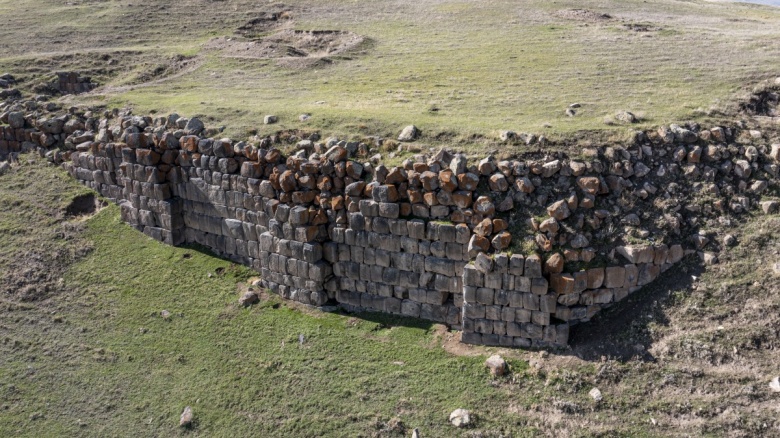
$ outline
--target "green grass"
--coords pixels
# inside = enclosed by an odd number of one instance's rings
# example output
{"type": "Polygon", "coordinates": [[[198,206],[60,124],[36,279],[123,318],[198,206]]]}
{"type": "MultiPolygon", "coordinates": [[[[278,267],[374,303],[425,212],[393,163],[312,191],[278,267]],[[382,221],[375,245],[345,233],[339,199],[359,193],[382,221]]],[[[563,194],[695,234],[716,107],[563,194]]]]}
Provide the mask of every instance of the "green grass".
{"type": "MultiPolygon", "coordinates": [[[[275,297],[247,310],[237,305],[237,285],[253,275],[249,270],[192,248],[173,248],[147,238],[119,221],[118,207],[112,205],[86,221],[81,240],[87,242],[92,251],[73,265],[65,266],[58,290],[44,301],[19,301],[3,298],[0,319],[0,391],[5,395],[0,406],[0,436],[150,436],[186,434],[178,425],[178,416],[186,405],[192,406],[197,420],[193,434],[207,436],[372,436],[396,416],[408,427],[418,427],[429,436],[454,436],[459,434],[446,420],[450,412],[459,407],[471,409],[479,418],[480,430],[512,431],[514,437],[533,434],[522,417],[505,411],[510,399],[527,407],[534,399],[492,386],[481,355],[457,357],[445,352],[431,323],[371,314],[354,317],[292,308],[275,297]],[[167,321],[159,315],[163,309],[173,314],[167,321]]],[[[22,194],[30,204],[59,208],[63,203],[51,203],[52,197],[64,200],[84,190],[50,167],[37,162],[0,179],[3,187],[12,187],[24,178],[52,174],[58,186],[22,194]]],[[[24,254],[24,247],[37,244],[35,234],[14,238],[25,218],[16,216],[13,195],[2,189],[2,211],[0,236],[12,243],[3,247],[2,271],[10,274],[10,258],[24,254]]],[[[525,362],[512,360],[517,379],[524,380],[525,362]]],[[[62,221],[54,220],[37,227],[56,227],[62,221]]]]}
{"type": "Polygon", "coordinates": [[[555,354],[497,350],[510,361],[511,377],[491,379],[482,362],[497,349],[459,346],[456,355],[441,325],[374,314],[347,315],[324,313],[288,303],[271,295],[252,308],[238,307],[239,290],[253,272],[194,248],[174,248],[149,239],[121,222],[115,205],[91,217],[67,217],[62,212],[74,197],[89,193],[61,171],[29,155],[21,157],[21,166],[0,177],[0,360],[0,436],[38,437],[58,436],[407,436],[417,427],[424,437],[479,436],[630,436],[723,435],[768,436],[778,428],[774,400],[765,387],[776,371],[776,353],[769,347],[775,337],[778,296],[769,264],[756,262],[758,256],[776,250],[776,215],[741,226],[740,245],[721,255],[723,265],[702,274],[695,290],[683,285],[688,262],[671,286],[649,286],[606,313],[634,312],[635,317],[603,339],[555,354]],[[639,342],[657,357],[649,362],[633,359],[622,363],[609,358],[611,344],[633,351],[639,342]],[[470,409],[478,419],[474,427],[460,431],[447,423],[447,415],[456,408],[470,409]],[[193,429],[178,428],[178,417],[186,405],[194,408],[195,422],[193,429]],[[605,401],[596,405],[587,394],[593,386],[601,389],[605,401]],[[637,308],[630,301],[652,294],[651,307],[637,308]],[[691,415],[694,421],[678,423],[679,415],[691,415]],[[668,375],[679,376],[672,384],[662,384],[668,375]],[[160,316],[163,309],[172,313],[168,321],[160,316]],[[715,415],[731,409],[733,416],[715,415]],[[406,425],[405,435],[394,424],[406,425]],[[721,324],[729,331],[713,332],[721,324]]]}
{"type": "Polygon", "coordinates": [[[776,60],[780,54],[780,9],[703,1],[567,1],[561,2],[493,0],[475,3],[446,0],[435,5],[414,3],[407,0],[354,2],[298,0],[284,3],[292,12],[295,29],[347,29],[370,39],[357,52],[337,57],[332,65],[308,69],[280,68],[274,61],[225,58],[200,46],[213,36],[234,36],[234,30],[261,11],[272,12],[280,7],[242,0],[219,2],[138,2],[131,4],[112,2],[68,7],[52,1],[0,1],[0,39],[14,42],[0,59],[0,68],[23,72],[32,79],[60,66],[90,71],[108,85],[126,85],[128,76],[136,75],[175,54],[195,55],[202,64],[189,73],[145,87],[111,89],[67,101],[132,106],[140,113],[152,110],[210,116],[213,126],[227,125],[226,135],[244,137],[249,129],[260,128],[262,135],[282,128],[309,128],[347,137],[355,134],[395,136],[405,124],[416,123],[423,131],[425,142],[437,143],[436,134],[454,133],[453,140],[465,148],[484,149],[469,139],[473,133],[494,137],[502,129],[533,132],[557,139],[585,130],[618,131],[618,137],[636,126],[607,126],[603,121],[623,109],[639,115],[644,126],[688,119],[704,120],[711,108],[721,108],[756,81],[778,75],[776,60]],[[584,8],[612,15],[613,20],[593,22],[559,18],[557,10],[584,8]],[[566,117],[563,110],[574,101],[583,104],[575,118],[566,117]],[[264,114],[280,115],[280,124],[270,127],[261,126],[264,114]],[[657,30],[638,32],[624,28],[623,24],[644,23],[657,30]],[[303,124],[297,120],[300,113],[312,113],[312,118],[303,124]],[[112,65],[98,56],[107,53],[120,63],[112,65]]]}

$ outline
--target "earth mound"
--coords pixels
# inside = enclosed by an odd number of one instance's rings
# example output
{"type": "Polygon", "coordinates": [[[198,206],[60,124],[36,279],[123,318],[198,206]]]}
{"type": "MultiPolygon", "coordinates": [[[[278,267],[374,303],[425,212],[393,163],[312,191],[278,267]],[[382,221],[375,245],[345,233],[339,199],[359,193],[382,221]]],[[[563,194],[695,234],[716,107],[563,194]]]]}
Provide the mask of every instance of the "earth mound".
{"type": "Polygon", "coordinates": [[[284,25],[284,24],[292,21],[292,12],[284,10],[286,11],[270,12],[260,12],[257,17],[250,20],[241,26],[236,31],[236,33],[247,38],[257,38],[284,25]]]}
{"type": "Polygon", "coordinates": [[[329,63],[333,61],[327,57],[345,54],[354,49],[364,42],[365,38],[352,32],[336,30],[284,30],[260,39],[239,39],[227,37],[215,38],[206,43],[204,49],[218,51],[225,57],[256,59],[275,59],[280,65],[292,67],[300,66],[305,67],[321,62],[329,63]]]}
{"type": "Polygon", "coordinates": [[[608,14],[595,12],[587,9],[567,9],[565,10],[560,10],[555,12],[554,15],[558,17],[570,20],[587,21],[601,21],[610,20],[614,17],[608,14]]]}

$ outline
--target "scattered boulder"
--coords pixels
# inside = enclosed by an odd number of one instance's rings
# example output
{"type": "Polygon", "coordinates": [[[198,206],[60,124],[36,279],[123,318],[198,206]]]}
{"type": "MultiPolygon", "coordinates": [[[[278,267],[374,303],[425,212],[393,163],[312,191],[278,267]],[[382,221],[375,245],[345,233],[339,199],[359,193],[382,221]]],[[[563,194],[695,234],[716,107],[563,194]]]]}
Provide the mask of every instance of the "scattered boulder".
{"type": "Polygon", "coordinates": [[[772,379],[769,385],[770,389],[774,392],[776,393],[780,393],[780,376],[773,379],[772,379]]]}
{"type": "Polygon", "coordinates": [[[501,356],[497,355],[492,355],[486,360],[485,365],[490,371],[491,375],[498,377],[505,375],[508,371],[508,366],[505,360],[501,356]]]}
{"type": "Polygon", "coordinates": [[[472,420],[470,411],[463,409],[456,409],[450,414],[449,419],[450,423],[456,427],[465,427],[471,424],[472,420]]]}
{"type": "Polygon", "coordinates": [[[780,202],[772,200],[768,201],[764,201],[760,203],[761,210],[767,215],[777,213],[778,211],[778,207],[780,207],[780,202]]]}
{"type": "Polygon", "coordinates": [[[278,117],[274,115],[266,115],[264,118],[264,119],[263,123],[267,125],[270,124],[274,124],[278,122],[278,117]]]}
{"type": "Polygon", "coordinates": [[[239,299],[239,304],[245,307],[248,307],[258,302],[259,298],[257,294],[253,291],[246,291],[239,299]]]}
{"type": "Polygon", "coordinates": [[[615,115],[615,119],[621,122],[626,123],[636,123],[637,121],[637,117],[632,113],[628,111],[620,110],[622,111],[618,111],[615,115]]]}
{"type": "Polygon", "coordinates": [[[179,426],[182,427],[189,427],[192,425],[193,417],[193,412],[191,407],[190,406],[186,406],[181,415],[180,418],[179,426]]]}
{"type": "Polygon", "coordinates": [[[2,161],[4,162],[0,162],[0,176],[1,176],[7,173],[11,168],[10,164],[6,161],[2,161]]]}
{"type": "Polygon", "coordinates": [[[419,131],[417,127],[413,125],[409,125],[404,128],[401,132],[398,137],[398,141],[406,142],[410,142],[415,140],[419,135],[419,131]]]}
{"type": "Polygon", "coordinates": [[[509,130],[504,130],[499,132],[499,139],[503,142],[508,142],[512,141],[516,138],[517,134],[513,131],[509,130]]]}
{"type": "Polygon", "coordinates": [[[603,400],[603,397],[601,391],[597,388],[594,387],[589,393],[589,396],[597,403],[603,400]]]}

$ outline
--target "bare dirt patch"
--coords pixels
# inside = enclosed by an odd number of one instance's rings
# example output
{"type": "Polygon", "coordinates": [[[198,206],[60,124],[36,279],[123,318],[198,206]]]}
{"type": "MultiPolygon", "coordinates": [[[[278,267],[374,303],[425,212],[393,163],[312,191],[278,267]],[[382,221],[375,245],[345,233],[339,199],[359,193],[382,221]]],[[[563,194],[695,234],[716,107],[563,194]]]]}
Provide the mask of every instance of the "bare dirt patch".
{"type": "Polygon", "coordinates": [[[604,13],[600,13],[585,9],[566,9],[557,11],[553,14],[557,17],[569,20],[586,21],[605,21],[613,19],[611,15],[604,13]]]}
{"type": "Polygon", "coordinates": [[[258,40],[251,40],[226,37],[220,37],[210,40],[203,48],[207,50],[218,51],[223,57],[236,58],[261,59],[275,59],[281,66],[296,67],[307,67],[317,63],[329,63],[333,61],[330,57],[346,54],[360,45],[365,41],[364,37],[348,31],[332,30],[314,30],[310,31],[296,30],[283,30],[274,34],[258,40]]]}
{"type": "Polygon", "coordinates": [[[292,12],[288,10],[274,12],[260,12],[257,17],[251,19],[236,30],[236,33],[247,38],[257,38],[269,32],[277,29],[291,23],[293,16],[292,12]]]}
{"type": "Polygon", "coordinates": [[[65,211],[66,216],[71,217],[86,216],[90,216],[94,214],[102,208],[106,206],[106,203],[97,198],[94,194],[85,194],[74,198],[66,208],[65,211]]]}

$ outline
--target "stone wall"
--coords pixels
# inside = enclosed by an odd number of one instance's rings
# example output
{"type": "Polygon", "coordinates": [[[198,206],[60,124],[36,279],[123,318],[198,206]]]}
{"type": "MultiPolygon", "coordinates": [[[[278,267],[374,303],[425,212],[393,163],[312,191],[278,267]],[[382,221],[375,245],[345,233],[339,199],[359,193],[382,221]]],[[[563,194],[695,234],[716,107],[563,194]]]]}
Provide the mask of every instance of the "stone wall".
{"type": "Polygon", "coordinates": [[[120,205],[123,220],[147,235],[172,245],[196,243],[259,271],[264,286],[286,298],[316,306],[338,304],[351,309],[366,309],[439,321],[461,330],[466,343],[526,347],[566,345],[570,326],[583,321],[649,283],[686,254],[698,253],[706,263],[714,263],[721,239],[706,230],[719,221],[735,219],[763,201],[762,195],[777,189],[780,143],[769,144],[776,134],[735,127],[672,126],[638,133],[631,144],[582,148],[574,158],[560,152],[527,154],[515,159],[469,161],[465,155],[442,150],[427,154],[410,152],[400,166],[390,167],[366,161],[373,145],[318,138],[316,134],[297,140],[290,156],[283,156],[281,137],[269,136],[250,143],[208,137],[200,120],[178,117],[140,117],[127,113],[38,116],[7,110],[0,119],[9,126],[1,128],[8,150],[46,148],[50,160],[61,164],[72,176],[120,205]]]}
{"type": "Polygon", "coordinates": [[[56,72],[57,79],[52,84],[54,88],[63,94],[78,94],[88,92],[97,87],[97,84],[93,83],[90,77],[86,77],[82,76],[76,72],[56,72]]]}

